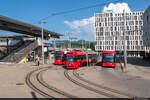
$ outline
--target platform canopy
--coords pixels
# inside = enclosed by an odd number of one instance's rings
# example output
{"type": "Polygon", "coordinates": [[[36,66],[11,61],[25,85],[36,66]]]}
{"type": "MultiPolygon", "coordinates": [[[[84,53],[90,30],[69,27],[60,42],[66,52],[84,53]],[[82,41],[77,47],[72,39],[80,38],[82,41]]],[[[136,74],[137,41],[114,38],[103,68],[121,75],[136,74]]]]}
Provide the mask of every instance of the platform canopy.
{"type": "MultiPolygon", "coordinates": [[[[41,28],[33,25],[29,24],[19,21],[3,16],[0,16],[0,29],[3,30],[14,32],[22,34],[29,35],[36,37],[41,37],[41,28]]],[[[53,32],[45,29],[43,30],[44,34],[44,37],[48,38],[49,37],[49,33],[51,37],[56,38],[60,38],[60,36],[64,36],[55,32],[53,32]]]]}

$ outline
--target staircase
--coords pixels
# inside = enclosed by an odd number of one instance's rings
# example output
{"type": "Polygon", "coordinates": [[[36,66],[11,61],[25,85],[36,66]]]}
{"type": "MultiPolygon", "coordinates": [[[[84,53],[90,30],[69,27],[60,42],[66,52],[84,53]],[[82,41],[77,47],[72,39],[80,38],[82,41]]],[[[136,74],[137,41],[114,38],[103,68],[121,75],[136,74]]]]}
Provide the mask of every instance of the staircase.
{"type": "Polygon", "coordinates": [[[0,60],[12,53],[13,51],[17,49],[23,45],[24,45],[24,41],[22,39],[21,41],[11,47],[8,48],[8,52],[7,49],[7,47],[0,47],[0,60]]]}
{"type": "Polygon", "coordinates": [[[4,53],[0,51],[0,59],[3,58],[5,54],[4,53]]]}
{"type": "Polygon", "coordinates": [[[29,42],[29,40],[25,42],[25,44],[20,47],[12,52],[12,53],[5,57],[1,60],[0,61],[3,62],[20,63],[19,62],[32,51],[38,47],[38,45],[37,41],[32,41],[30,40],[29,42]]]}

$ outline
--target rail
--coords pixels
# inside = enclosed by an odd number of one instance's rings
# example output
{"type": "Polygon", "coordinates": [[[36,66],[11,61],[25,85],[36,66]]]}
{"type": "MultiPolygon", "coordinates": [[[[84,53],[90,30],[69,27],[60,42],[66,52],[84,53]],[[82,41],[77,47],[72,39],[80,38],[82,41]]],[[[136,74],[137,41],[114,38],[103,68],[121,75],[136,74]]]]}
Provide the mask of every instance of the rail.
{"type": "Polygon", "coordinates": [[[78,73],[76,72],[78,71],[73,71],[74,76],[75,76],[80,80],[92,85],[98,88],[107,90],[108,91],[118,94],[129,97],[134,97],[129,94],[125,93],[121,91],[116,90],[111,88],[106,87],[101,85],[88,80],[83,78],[84,77],[80,77],[78,73]]]}
{"type": "Polygon", "coordinates": [[[129,95],[116,90],[115,90],[105,87],[102,86],[91,82],[87,80],[81,79],[82,78],[78,76],[77,73],[76,74],[73,70],[72,74],[73,76],[70,75],[68,70],[65,70],[64,73],[65,77],[69,80],[77,85],[82,87],[86,89],[94,92],[107,97],[112,98],[131,98],[131,96],[129,96],[129,95]],[[71,78],[75,76],[77,79],[71,78]],[[77,80],[78,79],[80,80],[77,80]]]}
{"type": "Polygon", "coordinates": [[[28,75],[27,73],[26,80],[26,84],[32,89],[36,92],[47,98],[51,98],[56,99],[56,96],[65,98],[78,98],[78,97],[65,92],[55,87],[51,86],[51,85],[46,83],[43,79],[42,77],[42,73],[46,71],[51,68],[53,67],[44,67],[46,68],[41,68],[31,71],[28,75]]]}

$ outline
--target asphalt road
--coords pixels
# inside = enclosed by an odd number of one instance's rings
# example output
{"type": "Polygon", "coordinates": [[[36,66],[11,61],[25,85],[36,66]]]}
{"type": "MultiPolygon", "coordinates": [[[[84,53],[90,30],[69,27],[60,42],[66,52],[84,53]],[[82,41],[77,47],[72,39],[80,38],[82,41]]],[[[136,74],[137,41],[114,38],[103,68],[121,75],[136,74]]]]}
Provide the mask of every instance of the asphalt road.
{"type": "Polygon", "coordinates": [[[128,57],[128,64],[131,64],[132,65],[137,69],[144,72],[149,73],[150,73],[150,61],[146,60],[144,60],[141,58],[134,58],[130,57],[129,59],[128,57]]]}
{"type": "MultiPolygon", "coordinates": [[[[149,79],[150,73],[150,69],[149,65],[150,62],[144,61],[140,58],[131,58],[127,60],[130,66],[130,67],[127,72],[122,72],[119,67],[114,68],[116,69],[110,68],[105,68],[100,66],[99,64],[95,66],[79,68],[79,75],[84,78],[98,84],[100,84],[106,87],[107,87],[124,92],[133,96],[139,97],[150,98],[150,77],[149,79]]],[[[28,64],[8,65],[2,65],[1,63],[0,70],[1,74],[0,77],[1,81],[0,82],[0,87],[1,91],[0,93],[0,97],[8,97],[12,98],[21,97],[25,97],[32,98],[32,94],[30,93],[34,90],[31,90],[25,83],[25,78],[28,72],[32,70],[37,68],[38,67],[33,65],[35,64],[26,63],[28,64]],[[22,83],[24,85],[15,85],[18,83],[22,83]]],[[[79,90],[78,91],[77,93],[83,93],[82,89],[77,88],[76,89],[75,84],[71,83],[68,81],[66,81],[64,76],[63,75],[63,68],[59,69],[59,67],[56,71],[54,64],[54,69],[50,70],[52,72],[47,74],[49,74],[50,75],[45,75],[45,80],[50,84],[58,85],[61,88],[66,90],[67,88],[71,88],[70,92],[79,90]],[[60,85],[61,83],[62,82],[67,85],[60,85]]],[[[38,95],[35,91],[35,96],[40,97],[42,96],[38,95]]],[[[91,98],[93,94],[91,94],[91,98]]]]}
{"type": "MultiPolygon", "coordinates": [[[[128,63],[127,68],[128,66],[128,71],[122,72],[120,67],[118,63],[116,69],[112,68],[101,67],[99,63],[96,67],[98,67],[100,69],[99,72],[99,78],[104,81],[102,84],[108,87],[130,94],[137,97],[150,97],[150,77],[149,79],[145,79],[143,75],[145,75],[145,77],[149,77],[150,75],[150,62],[146,61],[141,58],[128,58],[128,63]],[[136,69],[138,70],[133,70],[136,69]],[[140,70],[140,74],[139,72],[140,70]],[[131,74],[132,72],[132,76],[131,74]]],[[[101,82],[98,83],[101,84],[101,82]]]]}
{"type": "Polygon", "coordinates": [[[113,88],[117,90],[122,91],[126,93],[130,94],[137,97],[137,96],[140,97],[150,97],[150,89],[149,84],[150,86],[150,80],[143,79],[139,76],[141,75],[133,76],[132,76],[126,73],[119,71],[106,68],[102,68],[99,74],[100,74],[100,78],[101,78],[106,82],[104,82],[106,86],[110,86],[108,87],[113,88]]]}

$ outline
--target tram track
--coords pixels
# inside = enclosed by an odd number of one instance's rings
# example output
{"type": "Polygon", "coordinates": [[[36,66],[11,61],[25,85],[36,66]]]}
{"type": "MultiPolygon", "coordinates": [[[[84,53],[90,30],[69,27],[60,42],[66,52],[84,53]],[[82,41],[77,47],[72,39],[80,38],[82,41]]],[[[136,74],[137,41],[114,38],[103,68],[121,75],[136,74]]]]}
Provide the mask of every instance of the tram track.
{"type": "Polygon", "coordinates": [[[37,74],[37,79],[42,85],[55,92],[67,97],[72,98],[80,98],[78,97],[73,95],[60,90],[61,89],[57,89],[56,87],[51,86],[44,81],[42,77],[43,72],[47,70],[41,70],[43,71],[39,71],[41,72],[37,74]]]}
{"type": "Polygon", "coordinates": [[[74,76],[75,76],[80,80],[85,82],[96,87],[100,89],[104,89],[104,90],[118,94],[121,96],[125,96],[131,98],[132,96],[128,94],[114,89],[106,87],[101,85],[88,80],[83,78],[84,77],[78,76],[80,75],[76,72],[78,71],[73,71],[74,76]]]}
{"type": "Polygon", "coordinates": [[[27,74],[26,79],[26,84],[33,90],[41,95],[46,98],[54,98],[54,97],[42,91],[41,89],[37,88],[38,87],[33,84],[35,83],[31,81],[31,77],[33,76],[33,73],[41,69],[42,68],[34,70],[27,74]]]}
{"type": "Polygon", "coordinates": [[[27,74],[26,79],[26,84],[32,89],[36,92],[43,96],[43,97],[48,98],[58,99],[59,98],[77,98],[77,97],[63,91],[59,89],[57,89],[57,88],[50,85],[45,82],[42,77],[43,72],[44,72],[51,68],[52,67],[43,67],[45,68],[41,68],[34,70],[27,74]]]}
{"type": "Polygon", "coordinates": [[[84,79],[80,77],[79,76],[76,72],[77,71],[71,71],[65,70],[64,73],[65,77],[69,80],[77,85],[82,87],[86,89],[96,93],[104,96],[110,98],[130,98],[132,97],[128,95],[124,93],[124,94],[119,91],[108,88],[94,83],[84,79]]]}

